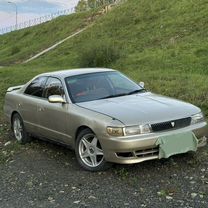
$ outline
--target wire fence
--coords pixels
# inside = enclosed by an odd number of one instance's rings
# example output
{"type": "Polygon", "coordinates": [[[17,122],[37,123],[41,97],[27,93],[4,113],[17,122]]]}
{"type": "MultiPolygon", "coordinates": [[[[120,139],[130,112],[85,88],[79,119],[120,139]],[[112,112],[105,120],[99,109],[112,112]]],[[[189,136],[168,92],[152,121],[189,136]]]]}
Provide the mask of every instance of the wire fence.
{"type": "MultiPolygon", "coordinates": [[[[22,29],[30,27],[37,25],[38,25],[45,22],[50,21],[60,16],[62,16],[72,14],[76,12],[76,7],[68,9],[57,11],[59,12],[52,13],[47,15],[32,19],[22,22],[16,25],[17,24],[8,27],[0,28],[0,35],[2,35],[6,33],[12,32],[13,31],[22,29]]],[[[104,0],[106,3],[106,5],[114,5],[122,3],[128,0],[104,0]]],[[[97,6],[99,6],[98,4],[97,6]]]]}
{"type": "Polygon", "coordinates": [[[22,29],[37,25],[45,22],[50,21],[60,16],[67,15],[74,13],[75,13],[75,8],[71,8],[71,9],[60,10],[60,11],[43,16],[36,18],[25,21],[20,23],[16,25],[13,25],[8,27],[0,28],[0,35],[11,32],[13,31],[22,29]]]}

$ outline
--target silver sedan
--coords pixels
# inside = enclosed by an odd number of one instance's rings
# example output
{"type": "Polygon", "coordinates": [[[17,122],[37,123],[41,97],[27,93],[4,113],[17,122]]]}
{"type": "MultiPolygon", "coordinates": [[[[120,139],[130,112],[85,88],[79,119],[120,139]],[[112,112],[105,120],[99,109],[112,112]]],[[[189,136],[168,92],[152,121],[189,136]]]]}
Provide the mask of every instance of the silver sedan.
{"type": "Polygon", "coordinates": [[[173,155],[194,151],[206,144],[208,131],[206,122],[200,109],[194,105],[170,98],[154,94],[148,91],[144,88],[143,83],[137,84],[118,71],[99,68],[91,69],[81,69],[60,71],[42,74],[37,76],[26,84],[21,86],[10,87],[7,91],[5,99],[4,111],[7,119],[10,123],[15,137],[19,142],[23,144],[30,141],[31,135],[50,140],[69,146],[75,150],[76,156],[79,163],[84,169],[92,171],[98,171],[103,170],[109,167],[111,163],[130,164],[154,159],[167,158],[173,155]]]}

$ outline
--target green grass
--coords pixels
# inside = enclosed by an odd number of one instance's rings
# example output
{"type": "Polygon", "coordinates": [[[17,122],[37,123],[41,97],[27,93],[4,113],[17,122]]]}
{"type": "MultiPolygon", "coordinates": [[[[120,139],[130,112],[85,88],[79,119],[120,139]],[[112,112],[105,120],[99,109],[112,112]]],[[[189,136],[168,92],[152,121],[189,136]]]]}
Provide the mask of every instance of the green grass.
{"type": "MultiPolygon", "coordinates": [[[[56,49],[28,64],[22,65],[18,64],[13,66],[0,69],[0,105],[2,106],[6,88],[10,86],[24,83],[38,73],[68,68],[75,68],[80,67],[83,63],[81,59],[88,48],[92,49],[101,43],[106,43],[119,52],[119,56],[115,61],[109,62],[103,62],[103,66],[118,69],[137,81],[144,81],[146,84],[146,88],[154,92],[188,101],[202,108],[204,112],[208,115],[208,25],[207,17],[208,9],[208,2],[205,0],[176,0],[172,1],[160,0],[130,0],[125,3],[115,8],[109,13],[97,19],[94,25],[86,31],[61,45],[56,49]]],[[[83,13],[61,18],[45,24],[36,27],[2,36],[0,38],[0,49],[0,63],[5,64],[19,62],[25,58],[65,36],[83,25],[90,13],[83,13]],[[59,20],[64,24],[60,33],[57,28],[59,20]],[[53,30],[57,31],[52,35],[53,30]]]]}
{"type": "Polygon", "coordinates": [[[80,29],[84,27],[93,21],[96,12],[90,12],[74,14],[66,16],[62,16],[51,21],[35,26],[31,28],[27,28],[22,30],[16,31],[0,36],[0,65],[8,65],[12,64],[19,63],[29,58],[39,52],[49,47],[58,41],[66,37],[80,29]]]}

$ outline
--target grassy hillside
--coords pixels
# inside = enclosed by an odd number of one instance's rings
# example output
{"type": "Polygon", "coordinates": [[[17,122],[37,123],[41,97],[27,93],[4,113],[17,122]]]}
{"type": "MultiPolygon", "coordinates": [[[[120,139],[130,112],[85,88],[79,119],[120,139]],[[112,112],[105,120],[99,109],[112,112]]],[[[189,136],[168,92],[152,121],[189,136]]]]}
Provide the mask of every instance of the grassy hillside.
{"type": "MultiPolygon", "coordinates": [[[[177,0],[173,1],[159,0],[152,0],[148,1],[142,0],[129,0],[127,3],[119,7],[104,17],[92,28],[72,41],[70,41],[48,55],[42,58],[41,60],[52,65],[61,59],[63,65],[67,64],[68,58],[76,55],[78,59],[81,52],[86,50],[93,45],[98,45],[103,42],[110,43],[120,51],[122,55],[121,59],[117,60],[116,66],[121,66],[126,65],[133,69],[140,67],[141,70],[172,69],[193,71],[198,70],[206,70],[208,50],[208,23],[207,19],[208,7],[208,2],[205,0],[177,0]],[[55,58],[51,63],[51,58],[55,58]]],[[[40,63],[39,59],[36,63],[40,63]]]]}
{"type": "Polygon", "coordinates": [[[62,16],[51,21],[29,28],[13,32],[0,36],[0,66],[4,65],[8,65],[16,63],[20,63],[25,60],[29,58],[33,55],[39,52],[52,45],[58,41],[66,37],[80,29],[84,27],[93,21],[96,12],[90,12],[74,14],[66,16],[62,16]]]}
{"type": "MultiPolygon", "coordinates": [[[[20,84],[25,82],[36,74],[45,71],[57,70],[65,68],[73,68],[82,66],[104,66],[118,69],[125,73],[137,81],[145,81],[147,89],[162,94],[174,97],[194,103],[203,109],[208,116],[208,26],[207,16],[208,12],[208,4],[207,0],[176,0],[172,1],[160,0],[129,0],[129,1],[115,8],[108,14],[99,18],[93,26],[83,33],[67,42],[61,46],[45,55],[30,63],[25,65],[16,65],[9,68],[0,69],[0,81],[1,97],[2,99],[6,88],[11,85],[20,84]]],[[[34,27],[34,30],[30,29],[30,33],[27,40],[28,48],[24,55],[19,54],[9,55],[9,49],[5,46],[0,45],[0,62],[5,63],[19,61],[24,57],[29,56],[32,52],[45,47],[44,40],[49,35],[39,33],[40,43],[32,34],[38,29],[34,27]]],[[[20,47],[26,43],[25,40],[21,38],[24,31],[20,31],[0,37],[0,43],[16,38],[19,47],[24,51],[25,47],[20,47]]],[[[46,26],[41,24],[38,30],[49,31],[58,26],[52,21],[46,30],[41,28],[46,26]]],[[[83,24],[82,21],[89,14],[87,13],[80,16],[73,15],[74,19],[78,18],[78,22],[79,26],[83,24]]],[[[70,21],[66,21],[70,28],[64,27],[62,34],[67,30],[71,30],[70,21]]],[[[60,38],[54,35],[54,41],[60,38]]]]}

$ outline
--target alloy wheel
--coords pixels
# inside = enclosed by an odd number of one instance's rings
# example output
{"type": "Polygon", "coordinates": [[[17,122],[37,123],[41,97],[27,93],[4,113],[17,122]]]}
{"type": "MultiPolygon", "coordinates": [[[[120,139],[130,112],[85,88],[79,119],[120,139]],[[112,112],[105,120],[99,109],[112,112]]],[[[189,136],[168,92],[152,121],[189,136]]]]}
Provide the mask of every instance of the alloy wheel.
{"type": "Polygon", "coordinates": [[[13,129],[15,137],[19,142],[23,139],[23,127],[19,118],[16,117],[13,122],[13,129]]]}
{"type": "Polygon", "coordinates": [[[81,159],[85,165],[92,167],[96,167],[100,165],[103,161],[104,160],[104,156],[103,151],[99,142],[99,141],[94,134],[86,134],[88,135],[84,135],[80,140],[79,145],[79,154],[81,159]]]}

